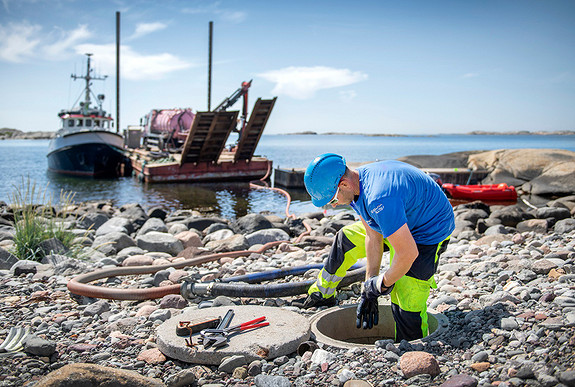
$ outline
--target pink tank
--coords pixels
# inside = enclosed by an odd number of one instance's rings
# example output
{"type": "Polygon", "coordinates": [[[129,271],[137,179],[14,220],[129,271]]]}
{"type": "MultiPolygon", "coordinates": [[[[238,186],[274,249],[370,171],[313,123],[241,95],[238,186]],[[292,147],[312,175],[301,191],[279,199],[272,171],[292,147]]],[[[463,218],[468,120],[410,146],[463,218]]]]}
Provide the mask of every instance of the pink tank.
{"type": "Polygon", "coordinates": [[[195,115],[190,108],[182,109],[176,108],[178,109],[169,109],[153,110],[145,116],[144,131],[144,135],[155,134],[166,134],[173,133],[173,138],[183,141],[190,129],[195,116],[195,115]]]}

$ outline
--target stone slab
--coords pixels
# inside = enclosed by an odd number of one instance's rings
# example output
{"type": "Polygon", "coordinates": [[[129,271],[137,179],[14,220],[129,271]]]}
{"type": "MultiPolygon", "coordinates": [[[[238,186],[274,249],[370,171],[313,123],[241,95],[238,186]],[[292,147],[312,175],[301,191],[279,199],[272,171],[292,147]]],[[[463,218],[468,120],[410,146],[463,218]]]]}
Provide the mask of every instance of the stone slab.
{"type": "MultiPolygon", "coordinates": [[[[275,307],[253,306],[248,305],[238,306],[234,305],[202,309],[194,309],[186,310],[181,314],[166,321],[157,328],[157,341],[158,347],[166,356],[190,363],[212,365],[219,365],[224,357],[235,355],[244,355],[247,363],[262,358],[269,360],[295,352],[300,344],[309,339],[311,330],[310,322],[306,317],[292,311],[275,307]],[[204,349],[201,344],[190,349],[185,342],[185,337],[176,336],[176,326],[181,321],[187,321],[200,322],[224,316],[229,309],[234,309],[234,317],[230,326],[240,324],[264,316],[270,325],[230,336],[227,346],[219,348],[212,348],[204,349]]],[[[199,333],[193,335],[193,342],[197,343],[201,339],[199,333]]]]}

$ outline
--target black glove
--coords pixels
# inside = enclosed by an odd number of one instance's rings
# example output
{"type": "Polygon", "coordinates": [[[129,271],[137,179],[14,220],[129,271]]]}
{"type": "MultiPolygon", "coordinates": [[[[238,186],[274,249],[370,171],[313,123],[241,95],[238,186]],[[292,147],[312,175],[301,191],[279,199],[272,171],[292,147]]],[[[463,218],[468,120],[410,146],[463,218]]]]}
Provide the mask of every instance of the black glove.
{"type": "Polygon", "coordinates": [[[386,295],[390,294],[394,286],[393,284],[387,288],[383,283],[383,275],[378,276],[374,276],[370,278],[364,282],[364,292],[368,298],[376,298],[381,295],[386,295]]]}
{"type": "Polygon", "coordinates": [[[306,299],[303,304],[303,309],[308,309],[312,307],[329,306],[327,307],[335,306],[337,303],[336,297],[334,296],[328,298],[324,298],[320,292],[314,292],[309,295],[306,299]]]}
{"type": "Polygon", "coordinates": [[[356,325],[357,328],[369,329],[373,328],[374,325],[378,325],[379,313],[377,297],[373,298],[368,298],[365,292],[363,292],[357,309],[356,318],[357,316],[356,325]]]}

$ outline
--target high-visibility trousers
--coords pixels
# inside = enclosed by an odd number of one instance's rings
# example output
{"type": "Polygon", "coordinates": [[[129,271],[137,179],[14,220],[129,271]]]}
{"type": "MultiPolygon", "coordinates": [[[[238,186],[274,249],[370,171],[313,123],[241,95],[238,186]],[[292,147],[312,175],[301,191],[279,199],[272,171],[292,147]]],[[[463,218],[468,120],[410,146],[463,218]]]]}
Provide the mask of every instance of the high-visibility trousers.
{"type": "MultiPolygon", "coordinates": [[[[431,288],[437,287],[433,276],[437,269],[439,257],[446,248],[449,241],[449,237],[438,244],[432,245],[425,245],[417,244],[418,256],[407,273],[394,284],[394,288],[390,294],[392,311],[395,323],[395,339],[398,343],[401,339],[412,340],[428,336],[427,302],[431,288]]],[[[320,292],[324,298],[334,297],[336,293],[336,288],[345,275],[348,269],[360,259],[365,257],[365,229],[362,222],[356,222],[341,229],[336,235],[329,254],[324,266],[318,275],[317,281],[309,288],[308,293],[320,292]]],[[[383,243],[383,248],[390,251],[390,266],[394,256],[394,249],[385,237],[383,243]]]]}

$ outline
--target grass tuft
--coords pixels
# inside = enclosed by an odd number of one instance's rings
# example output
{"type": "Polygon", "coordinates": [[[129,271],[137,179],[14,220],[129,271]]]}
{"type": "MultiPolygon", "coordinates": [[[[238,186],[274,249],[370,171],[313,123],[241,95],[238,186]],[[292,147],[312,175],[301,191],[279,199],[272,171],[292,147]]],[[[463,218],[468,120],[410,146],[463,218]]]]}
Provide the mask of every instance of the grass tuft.
{"type": "Polygon", "coordinates": [[[14,237],[13,254],[19,259],[38,261],[51,252],[44,252],[40,243],[52,238],[58,239],[69,250],[65,255],[76,257],[83,246],[74,243],[75,235],[67,230],[64,221],[69,214],[69,209],[74,208],[73,203],[74,194],[61,191],[57,208],[53,204],[53,197],[48,192],[47,187],[42,190],[38,189],[35,182],[22,178],[21,187],[16,187],[10,197],[14,214],[15,233],[14,237]]]}

